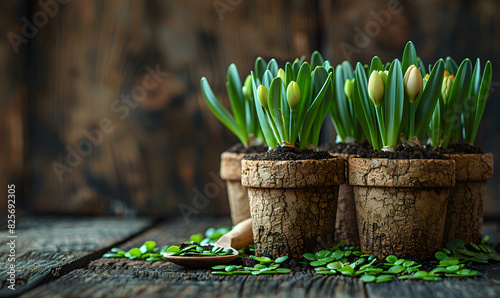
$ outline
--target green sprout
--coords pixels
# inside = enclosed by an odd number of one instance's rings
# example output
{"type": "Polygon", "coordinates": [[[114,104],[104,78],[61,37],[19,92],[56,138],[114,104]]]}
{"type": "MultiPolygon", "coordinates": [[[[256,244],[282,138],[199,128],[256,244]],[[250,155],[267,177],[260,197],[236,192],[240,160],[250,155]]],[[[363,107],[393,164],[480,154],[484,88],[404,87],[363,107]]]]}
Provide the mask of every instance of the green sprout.
{"type": "Polygon", "coordinates": [[[404,135],[407,144],[420,144],[420,140],[424,138],[435,107],[437,103],[444,71],[444,62],[440,59],[433,68],[425,85],[421,75],[426,73],[423,64],[417,56],[414,46],[410,41],[404,49],[402,63],[397,58],[391,63],[384,66],[379,58],[375,56],[372,60],[369,70],[369,81],[365,66],[358,62],[355,71],[355,82],[353,92],[353,107],[361,126],[374,150],[394,151],[401,140],[401,135],[404,135]]]}
{"type": "MultiPolygon", "coordinates": [[[[204,76],[200,82],[203,95],[210,109],[213,113],[241,142],[246,147],[259,143],[258,139],[263,139],[262,131],[258,123],[254,100],[252,84],[250,75],[247,77],[243,85],[242,85],[238,71],[235,65],[231,64],[228,68],[226,86],[227,92],[232,110],[232,114],[227,110],[221,102],[214,94],[206,78],[204,76]]],[[[258,58],[255,63],[257,68],[261,66],[261,60],[258,58]]]]}
{"type": "Polygon", "coordinates": [[[447,57],[446,62],[446,70],[443,81],[439,98],[439,103],[434,111],[433,117],[429,127],[429,137],[432,145],[441,147],[446,149],[450,143],[459,141],[461,131],[465,143],[473,145],[477,132],[484,110],[489,93],[492,77],[492,69],[491,62],[487,61],[485,68],[481,77],[481,67],[479,58],[472,71],[472,64],[469,59],[465,59],[458,68],[453,58],[447,57]]]}
{"type": "Polygon", "coordinates": [[[333,94],[333,76],[334,70],[328,61],[324,61],[319,52],[314,52],[311,57],[313,72],[309,63],[296,59],[293,64],[287,62],[284,69],[279,69],[274,59],[268,65],[264,72],[262,67],[256,67],[256,71],[251,73],[255,104],[259,121],[266,142],[271,148],[281,145],[294,146],[298,140],[300,149],[313,146],[317,148],[321,126],[326,117],[333,94]]]}
{"type": "Polygon", "coordinates": [[[364,140],[365,136],[363,129],[355,113],[352,99],[355,80],[353,70],[351,65],[347,60],[336,66],[333,101],[330,105],[329,114],[332,122],[337,133],[337,142],[350,142],[354,141],[361,142],[364,140]]]}

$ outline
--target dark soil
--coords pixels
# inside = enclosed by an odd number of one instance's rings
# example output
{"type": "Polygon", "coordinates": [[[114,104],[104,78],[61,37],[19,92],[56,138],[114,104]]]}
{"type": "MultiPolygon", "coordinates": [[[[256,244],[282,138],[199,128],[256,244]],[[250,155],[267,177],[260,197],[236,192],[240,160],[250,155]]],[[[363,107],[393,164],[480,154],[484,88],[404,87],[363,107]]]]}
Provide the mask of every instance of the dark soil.
{"type": "Polygon", "coordinates": [[[321,151],[307,150],[309,149],[302,150],[298,148],[282,146],[277,145],[274,149],[272,149],[263,154],[259,154],[255,155],[245,156],[244,159],[251,160],[318,160],[332,158],[332,156],[327,152],[321,151]]]}
{"type": "Polygon", "coordinates": [[[436,151],[434,148],[426,147],[402,145],[398,145],[395,152],[389,152],[380,150],[376,151],[372,149],[364,151],[358,154],[358,157],[363,158],[377,158],[400,159],[441,159],[445,160],[449,158],[436,151]]]}
{"type": "Polygon", "coordinates": [[[258,153],[263,153],[267,151],[268,151],[268,147],[264,145],[260,145],[254,146],[244,147],[243,144],[239,143],[238,144],[231,146],[228,150],[227,148],[226,152],[237,153],[243,153],[247,154],[258,153]]]}
{"type": "Polygon", "coordinates": [[[329,143],[321,146],[318,148],[322,151],[326,151],[330,153],[351,154],[357,154],[364,150],[367,150],[371,148],[371,145],[367,142],[362,143],[354,142],[352,143],[329,143]]]}
{"type": "Polygon", "coordinates": [[[447,149],[436,147],[435,148],[436,151],[442,154],[483,154],[484,152],[479,148],[472,145],[459,143],[454,143],[456,144],[450,144],[447,149]]]}

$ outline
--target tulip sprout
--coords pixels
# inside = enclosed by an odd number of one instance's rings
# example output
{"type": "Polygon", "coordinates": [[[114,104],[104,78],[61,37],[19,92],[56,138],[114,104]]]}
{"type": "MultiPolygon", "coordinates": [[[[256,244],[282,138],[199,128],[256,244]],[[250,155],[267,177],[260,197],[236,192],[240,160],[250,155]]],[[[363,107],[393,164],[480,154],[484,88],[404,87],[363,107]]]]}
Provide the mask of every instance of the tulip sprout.
{"type": "Polygon", "coordinates": [[[301,149],[311,146],[317,147],[321,125],[327,114],[333,92],[333,68],[329,67],[328,72],[323,66],[329,66],[329,62],[323,60],[319,53],[314,52],[310,60],[315,69],[311,73],[311,67],[308,62],[301,63],[298,59],[292,64],[286,63],[285,69],[278,69],[277,64],[268,64],[267,68],[263,73],[263,79],[259,79],[257,70],[251,73],[255,104],[260,125],[267,144],[271,147],[281,145],[294,146],[298,142],[301,149]]]}
{"type": "Polygon", "coordinates": [[[335,80],[333,97],[333,101],[330,106],[329,113],[331,120],[337,133],[337,140],[343,142],[353,142],[351,141],[363,142],[365,134],[362,127],[355,113],[352,100],[355,80],[354,77],[354,73],[351,65],[347,60],[336,66],[335,76],[335,80]]]}
{"type": "Polygon", "coordinates": [[[449,56],[446,60],[446,68],[439,98],[439,103],[434,111],[433,117],[429,127],[429,136],[432,144],[446,149],[451,142],[458,142],[462,130],[464,142],[473,145],[479,124],[483,114],[490,88],[492,76],[492,69],[491,62],[487,61],[485,68],[481,77],[481,69],[480,60],[478,59],[472,71],[472,64],[469,59],[465,59],[458,68],[455,62],[449,56]]]}
{"type": "MultiPolygon", "coordinates": [[[[257,115],[255,107],[252,84],[250,75],[247,76],[244,85],[242,85],[238,71],[235,65],[231,64],[228,68],[227,73],[227,78],[226,87],[233,114],[231,114],[224,106],[214,94],[205,76],[200,81],[202,93],[210,109],[213,113],[230,131],[234,133],[245,147],[259,143],[263,137],[263,134],[257,120],[257,115]]],[[[256,68],[261,66],[261,62],[258,58],[255,63],[256,68]]]]}
{"type": "Polygon", "coordinates": [[[370,77],[368,83],[365,69],[359,62],[356,67],[355,74],[356,81],[355,88],[359,96],[354,96],[354,106],[362,127],[365,127],[369,141],[375,150],[393,151],[399,142],[401,133],[405,136],[407,144],[417,144],[424,138],[435,107],[437,103],[444,71],[444,63],[441,59],[433,67],[427,83],[423,85],[422,72],[426,74],[423,66],[416,54],[413,44],[409,41],[404,50],[402,62],[396,59],[390,64],[388,72],[378,57],[373,58],[369,69],[370,77]]]}

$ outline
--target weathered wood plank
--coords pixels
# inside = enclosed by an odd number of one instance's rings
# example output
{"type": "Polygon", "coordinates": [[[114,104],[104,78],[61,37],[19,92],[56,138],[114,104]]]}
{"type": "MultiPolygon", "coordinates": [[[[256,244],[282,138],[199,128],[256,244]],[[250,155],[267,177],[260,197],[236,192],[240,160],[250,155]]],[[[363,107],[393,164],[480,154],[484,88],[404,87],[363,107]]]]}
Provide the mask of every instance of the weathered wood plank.
{"type": "MultiPolygon", "coordinates": [[[[208,270],[187,270],[171,263],[159,262],[132,261],[125,259],[98,259],[91,262],[87,268],[75,270],[60,278],[28,292],[25,297],[51,296],[55,295],[84,297],[89,296],[97,297],[116,296],[153,296],[162,295],[178,297],[239,297],[243,296],[260,297],[321,297],[325,296],[346,297],[388,297],[392,296],[405,297],[473,297],[475,292],[485,297],[494,297],[500,295],[500,264],[484,266],[480,271],[485,277],[469,279],[447,279],[441,282],[405,281],[397,281],[381,284],[364,284],[357,279],[340,276],[323,276],[315,274],[313,270],[286,275],[240,276],[231,276],[227,277],[210,275],[208,270]]],[[[196,218],[188,224],[181,220],[163,223],[145,233],[134,238],[120,246],[123,250],[139,246],[147,240],[155,240],[158,245],[175,244],[185,241],[190,234],[201,232],[211,226],[217,227],[230,224],[229,219],[202,219],[196,218]]]]}
{"type": "MultiPolygon", "coordinates": [[[[0,95],[0,103],[1,107],[0,112],[0,152],[0,184],[2,188],[7,188],[7,184],[16,183],[16,194],[21,195],[24,187],[21,183],[25,174],[23,172],[25,164],[26,137],[27,117],[25,110],[27,105],[26,70],[27,59],[26,54],[29,46],[19,41],[23,38],[22,28],[23,24],[21,19],[28,11],[27,1],[19,0],[0,1],[0,95]]],[[[7,214],[7,204],[3,202],[0,206],[0,214],[7,214]]]]}
{"type": "Polygon", "coordinates": [[[44,282],[51,280],[67,273],[74,269],[84,267],[89,261],[98,257],[107,249],[144,230],[152,224],[151,219],[141,218],[125,219],[109,218],[71,218],[49,217],[37,217],[33,218],[18,218],[14,236],[16,236],[15,241],[16,291],[7,288],[9,284],[7,271],[12,263],[7,261],[11,248],[6,244],[13,238],[8,238],[7,229],[3,228],[0,234],[0,277],[0,296],[18,295],[44,282]]]}

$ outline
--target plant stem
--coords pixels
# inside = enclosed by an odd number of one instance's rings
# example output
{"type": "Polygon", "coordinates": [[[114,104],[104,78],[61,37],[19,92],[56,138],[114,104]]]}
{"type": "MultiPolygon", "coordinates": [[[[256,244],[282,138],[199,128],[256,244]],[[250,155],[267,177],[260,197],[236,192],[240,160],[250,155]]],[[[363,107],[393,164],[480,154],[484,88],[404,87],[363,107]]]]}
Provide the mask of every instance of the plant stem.
{"type": "Polygon", "coordinates": [[[410,102],[409,106],[409,110],[410,116],[409,114],[410,119],[409,130],[409,134],[408,139],[410,139],[414,136],[415,118],[415,103],[410,102]]]}
{"type": "Polygon", "coordinates": [[[381,107],[375,107],[376,109],[376,114],[378,121],[381,135],[383,146],[394,145],[392,144],[387,144],[387,140],[386,135],[387,134],[385,125],[385,121],[382,109],[381,107]]]}

